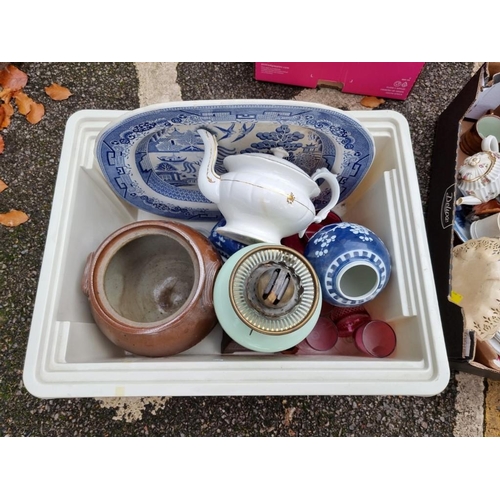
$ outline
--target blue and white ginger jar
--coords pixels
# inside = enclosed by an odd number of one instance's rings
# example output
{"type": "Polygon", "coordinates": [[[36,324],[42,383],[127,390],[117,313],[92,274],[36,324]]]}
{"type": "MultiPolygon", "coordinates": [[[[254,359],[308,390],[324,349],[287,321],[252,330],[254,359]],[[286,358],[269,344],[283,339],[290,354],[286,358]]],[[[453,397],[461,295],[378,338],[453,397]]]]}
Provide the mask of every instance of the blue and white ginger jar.
{"type": "Polygon", "coordinates": [[[226,225],[226,218],[221,218],[214,226],[211,231],[208,240],[214,245],[218,252],[224,260],[226,260],[235,253],[248,245],[239,242],[221,234],[217,230],[217,229],[226,225]]]}
{"type": "Polygon", "coordinates": [[[311,238],[306,247],[304,255],[309,261],[318,275],[323,294],[323,299],[331,304],[342,307],[348,307],[360,305],[372,300],[384,289],[388,282],[391,270],[391,260],[389,252],[380,238],[370,230],[362,225],[346,222],[342,222],[324,226],[311,238]]]}

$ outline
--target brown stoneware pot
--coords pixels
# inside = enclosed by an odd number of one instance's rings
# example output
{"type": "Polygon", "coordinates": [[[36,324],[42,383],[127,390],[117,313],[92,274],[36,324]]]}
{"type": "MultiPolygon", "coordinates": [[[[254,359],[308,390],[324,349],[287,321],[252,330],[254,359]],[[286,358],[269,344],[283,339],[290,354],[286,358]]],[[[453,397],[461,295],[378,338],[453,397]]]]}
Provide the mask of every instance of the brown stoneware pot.
{"type": "Polygon", "coordinates": [[[218,253],[206,237],[184,224],[164,221],[148,220],[133,223],[123,227],[106,238],[95,252],[88,256],[82,280],[82,289],[89,299],[91,311],[96,323],[105,336],[115,344],[134,354],[153,357],[174,355],[193,347],[208,335],[217,322],[213,304],[213,285],[222,261],[218,253]]]}

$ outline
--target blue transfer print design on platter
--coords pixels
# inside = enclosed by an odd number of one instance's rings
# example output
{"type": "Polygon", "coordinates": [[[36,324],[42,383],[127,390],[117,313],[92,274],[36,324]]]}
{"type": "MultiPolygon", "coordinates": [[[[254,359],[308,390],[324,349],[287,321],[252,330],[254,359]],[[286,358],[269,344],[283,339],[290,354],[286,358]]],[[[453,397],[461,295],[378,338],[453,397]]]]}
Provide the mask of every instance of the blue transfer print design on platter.
{"type": "MultiPolygon", "coordinates": [[[[222,161],[229,155],[251,152],[269,153],[273,147],[282,147],[289,153],[288,159],[310,175],[319,168],[326,167],[331,170],[339,150],[342,155],[338,179],[341,191],[339,202],[345,200],[359,184],[372,164],[375,152],[372,136],[358,121],[335,109],[272,101],[268,102],[210,103],[204,100],[204,104],[168,105],[155,105],[128,113],[104,129],[98,137],[96,148],[97,159],[106,179],[117,195],[142,210],[164,216],[182,219],[220,220],[221,215],[216,206],[201,194],[197,185],[197,175],[204,153],[203,143],[196,130],[203,126],[218,138],[217,172],[223,173],[222,161]]],[[[331,193],[326,184],[322,182],[320,195],[313,202],[319,210],[327,203],[331,193]]]]}

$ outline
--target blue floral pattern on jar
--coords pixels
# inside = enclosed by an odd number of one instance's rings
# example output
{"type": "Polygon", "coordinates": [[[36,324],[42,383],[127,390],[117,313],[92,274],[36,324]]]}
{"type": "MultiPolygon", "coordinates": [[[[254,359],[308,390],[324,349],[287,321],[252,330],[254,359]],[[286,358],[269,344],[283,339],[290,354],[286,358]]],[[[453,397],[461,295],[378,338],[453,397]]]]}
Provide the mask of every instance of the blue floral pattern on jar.
{"type": "Polygon", "coordinates": [[[369,229],[361,225],[347,222],[341,222],[324,226],[309,240],[303,255],[310,261],[320,281],[324,300],[339,307],[349,307],[363,304],[375,298],[387,285],[391,271],[391,260],[389,252],[380,238],[369,229]],[[346,270],[355,266],[372,270],[366,272],[377,275],[373,287],[356,297],[346,295],[343,290],[339,288],[339,280],[346,270]]]}

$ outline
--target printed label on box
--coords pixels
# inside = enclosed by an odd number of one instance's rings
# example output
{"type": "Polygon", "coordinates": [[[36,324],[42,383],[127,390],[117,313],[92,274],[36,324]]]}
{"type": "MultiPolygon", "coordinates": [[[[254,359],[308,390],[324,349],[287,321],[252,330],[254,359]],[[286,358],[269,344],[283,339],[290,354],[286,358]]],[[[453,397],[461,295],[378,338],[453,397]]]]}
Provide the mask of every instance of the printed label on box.
{"type": "Polygon", "coordinates": [[[455,185],[451,184],[446,190],[443,196],[441,210],[441,223],[443,230],[452,225],[453,221],[453,214],[454,210],[453,203],[454,205],[455,185]]]}
{"type": "Polygon", "coordinates": [[[390,96],[399,97],[407,95],[408,87],[413,79],[409,78],[402,78],[402,79],[395,81],[392,86],[387,86],[379,89],[389,97],[390,96]]]}
{"type": "Polygon", "coordinates": [[[278,65],[274,64],[262,64],[260,69],[261,73],[261,74],[272,75],[280,75],[287,74],[289,71],[289,66],[278,65]]]}

